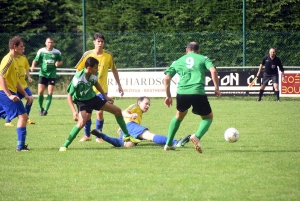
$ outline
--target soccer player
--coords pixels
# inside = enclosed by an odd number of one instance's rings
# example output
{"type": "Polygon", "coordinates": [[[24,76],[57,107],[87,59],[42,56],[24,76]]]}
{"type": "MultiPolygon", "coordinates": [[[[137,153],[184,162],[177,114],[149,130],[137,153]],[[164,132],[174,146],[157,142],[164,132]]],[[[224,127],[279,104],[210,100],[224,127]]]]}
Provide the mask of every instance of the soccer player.
{"type": "MultiPolygon", "coordinates": [[[[116,120],[117,122],[124,132],[124,138],[130,137],[130,136],[127,130],[125,122],[123,118],[121,109],[113,105],[113,99],[107,96],[104,92],[101,86],[98,82],[97,74],[98,70],[99,61],[93,57],[89,57],[85,62],[85,68],[82,70],[76,73],[68,87],[67,91],[68,93],[67,100],[73,114],[73,119],[78,122],[72,129],[70,133],[68,138],[60,148],[59,151],[66,151],[68,147],[72,142],[88,120],[90,120],[93,110],[103,110],[115,115],[116,120]],[[93,90],[93,86],[100,92],[103,94],[105,99],[103,99],[96,95],[95,91],[93,90]],[[77,104],[78,112],[76,111],[73,103],[77,104]]],[[[128,141],[132,139],[128,138],[128,141]]]]}
{"type": "MultiPolygon", "coordinates": [[[[95,33],[93,40],[94,45],[94,49],[89,51],[85,52],[75,68],[79,71],[83,69],[85,62],[87,58],[92,57],[96,58],[99,62],[98,71],[98,81],[103,89],[104,92],[107,96],[108,92],[108,87],[107,83],[108,75],[108,71],[110,68],[118,85],[118,90],[121,94],[122,97],[124,93],[120,83],[118,72],[114,60],[112,53],[108,52],[108,51],[103,49],[105,44],[105,39],[102,33],[95,33]]],[[[88,120],[84,127],[84,131],[85,135],[80,139],[80,142],[88,141],[92,140],[90,134],[92,121],[88,120]]],[[[96,129],[103,130],[104,119],[103,114],[103,110],[99,110],[97,113],[96,125],[96,129]]],[[[94,89],[97,95],[98,96],[103,99],[105,98],[104,94],[100,93],[94,86],[94,89]]],[[[96,142],[101,142],[101,139],[96,138],[96,142]]]]}
{"type": "Polygon", "coordinates": [[[270,48],[269,53],[269,55],[266,55],[263,59],[259,67],[258,74],[257,72],[257,77],[259,76],[264,65],[265,67],[265,71],[264,69],[262,84],[260,88],[259,96],[257,100],[257,101],[261,101],[262,95],[263,97],[264,90],[269,80],[272,80],[273,86],[275,91],[276,99],[279,103],[280,102],[279,91],[278,82],[279,78],[278,71],[278,66],[281,72],[281,76],[283,80],[287,80],[286,79],[284,75],[284,69],[282,64],[280,58],[276,56],[276,49],[274,48],[270,48]]]}
{"type": "Polygon", "coordinates": [[[19,97],[17,96],[17,92],[21,93],[30,105],[33,101],[33,97],[28,95],[19,82],[19,71],[17,62],[15,58],[23,54],[24,44],[21,38],[16,36],[9,40],[9,46],[10,50],[8,54],[2,59],[0,66],[0,105],[4,110],[10,122],[13,118],[18,117],[17,130],[16,128],[17,134],[18,142],[16,150],[17,152],[24,151],[29,151],[28,147],[25,144],[27,132],[26,128],[26,124],[28,119],[28,116],[25,108],[19,97]]]}
{"type": "MultiPolygon", "coordinates": [[[[29,73],[29,67],[30,69],[29,63],[27,59],[24,54],[25,49],[25,45],[24,44],[22,55],[15,58],[17,62],[17,64],[19,68],[19,82],[27,94],[28,96],[32,96],[31,90],[29,88],[27,82],[25,78],[25,74],[27,77],[29,82],[31,82],[33,81],[29,73]]],[[[6,118],[6,121],[5,126],[14,126],[14,124],[8,119],[6,114],[5,113],[1,115],[1,112],[0,113],[0,115],[2,118],[6,118]]],[[[28,117],[32,106],[32,103],[26,102],[25,107],[28,117]]],[[[35,124],[35,122],[30,119],[28,119],[27,122],[29,124],[35,124]]],[[[17,94],[20,99],[24,98],[24,96],[20,93],[18,92],[17,94]]],[[[1,108],[0,106],[0,110],[1,111],[5,111],[1,108]]]]}
{"type": "MultiPolygon", "coordinates": [[[[165,145],[167,140],[167,137],[162,135],[151,133],[147,127],[141,125],[142,117],[143,114],[147,112],[150,106],[150,98],[146,97],[142,97],[138,98],[137,103],[131,105],[126,109],[122,112],[123,116],[125,119],[127,129],[131,136],[139,140],[147,140],[155,143],[161,145],[165,145]]],[[[90,133],[108,142],[117,147],[122,146],[128,147],[134,145],[134,143],[128,143],[123,145],[122,141],[119,140],[123,138],[123,131],[119,129],[120,135],[120,139],[112,138],[101,132],[100,130],[95,129],[90,133]]],[[[184,138],[179,140],[173,140],[171,145],[175,146],[180,147],[189,142],[190,135],[188,135],[184,138]]]]}
{"type": "Polygon", "coordinates": [[[191,135],[190,139],[199,153],[203,152],[200,142],[200,140],[208,130],[213,120],[213,115],[205,90],[205,74],[206,70],[209,70],[215,87],[215,95],[218,97],[222,96],[219,90],[218,77],[217,72],[213,64],[208,57],[199,54],[199,45],[195,42],[191,42],[187,45],[186,54],[174,62],[172,64],[165,72],[164,84],[166,92],[166,97],[164,103],[169,108],[172,104],[172,99],[170,91],[170,84],[172,77],[176,74],[178,74],[180,78],[177,89],[177,94],[176,98],[177,102],[177,111],[175,117],[171,121],[169,126],[167,143],[164,147],[164,150],[175,150],[176,146],[172,146],[174,137],[189,109],[192,105],[192,112],[202,118],[202,120],[195,134],[191,135]]]}
{"type": "Polygon", "coordinates": [[[48,37],[45,43],[46,47],[39,49],[35,58],[32,63],[31,67],[31,71],[35,71],[34,70],[37,64],[41,64],[41,68],[39,72],[38,91],[38,102],[40,110],[39,111],[40,116],[46,116],[50,107],[52,99],[52,96],[54,89],[56,81],[56,75],[57,69],[55,69],[63,64],[61,52],[57,49],[54,48],[54,41],[52,38],[48,37]],[[48,94],[48,95],[46,99],[46,103],[45,108],[43,107],[44,95],[44,91],[47,86],[48,94]]]}

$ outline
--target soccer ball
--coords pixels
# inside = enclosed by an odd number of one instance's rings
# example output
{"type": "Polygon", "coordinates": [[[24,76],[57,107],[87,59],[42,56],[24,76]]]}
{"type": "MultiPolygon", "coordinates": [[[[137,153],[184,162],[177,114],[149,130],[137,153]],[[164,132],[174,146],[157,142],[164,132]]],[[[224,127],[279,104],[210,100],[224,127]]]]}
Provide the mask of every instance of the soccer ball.
{"type": "Polygon", "coordinates": [[[231,143],[233,143],[237,141],[238,141],[239,137],[239,131],[235,128],[229,128],[225,131],[224,136],[225,140],[231,143]]]}

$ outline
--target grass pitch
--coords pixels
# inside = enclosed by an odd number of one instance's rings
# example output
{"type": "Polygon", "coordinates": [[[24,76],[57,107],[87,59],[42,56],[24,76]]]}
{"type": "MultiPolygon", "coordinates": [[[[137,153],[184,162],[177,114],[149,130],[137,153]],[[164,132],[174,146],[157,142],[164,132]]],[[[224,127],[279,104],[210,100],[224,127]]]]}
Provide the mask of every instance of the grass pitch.
{"type": "MultiPolygon", "coordinates": [[[[4,127],[4,120],[0,120],[1,139],[0,144],[0,173],[0,200],[132,200],[220,200],[225,201],[240,200],[300,200],[300,130],[299,124],[300,114],[299,99],[285,99],[280,103],[276,102],[271,99],[260,102],[256,102],[254,98],[222,98],[218,99],[210,98],[210,102],[214,113],[214,120],[210,129],[202,139],[203,154],[197,153],[191,143],[174,151],[163,152],[163,147],[144,141],[134,148],[115,148],[107,143],[98,143],[94,141],[78,143],[83,134],[82,130],[66,152],[59,152],[58,150],[75,124],[66,100],[54,99],[47,116],[43,117],[38,116],[38,105],[36,99],[29,117],[37,123],[27,127],[27,142],[31,150],[27,152],[15,153],[16,137],[15,127],[4,127]],[[240,133],[240,140],[235,143],[229,143],[224,140],[223,134],[227,127],[236,127],[240,133]]],[[[169,122],[175,114],[175,105],[170,108],[165,107],[162,98],[152,98],[150,110],[144,115],[142,124],[146,126],[152,131],[159,134],[167,135],[169,122]]],[[[176,139],[195,132],[198,127],[200,119],[190,111],[176,135],[176,139]]],[[[117,137],[116,131],[118,127],[113,115],[105,113],[104,133],[117,137]]],[[[123,109],[137,99],[116,99],[115,104],[123,109]]],[[[95,113],[92,120],[95,121],[95,113]]],[[[13,123],[17,122],[16,118],[13,123]]]]}

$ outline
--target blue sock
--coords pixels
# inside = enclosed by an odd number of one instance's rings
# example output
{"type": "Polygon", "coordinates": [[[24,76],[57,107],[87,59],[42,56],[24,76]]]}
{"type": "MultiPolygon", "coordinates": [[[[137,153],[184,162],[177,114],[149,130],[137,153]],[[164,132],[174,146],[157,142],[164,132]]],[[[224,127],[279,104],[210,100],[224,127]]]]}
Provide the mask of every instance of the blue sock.
{"type": "Polygon", "coordinates": [[[26,136],[27,132],[26,131],[26,127],[20,127],[16,129],[17,133],[18,142],[17,147],[18,149],[22,149],[23,148],[25,144],[26,136]]]}
{"type": "Polygon", "coordinates": [[[96,129],[100,130],[102,132],[104,121],[105,120],[101,120],[101,121],[97,119],[96,122],[96,129]]]}
{"type": "Polygon", "coordinates": [[[109,137],[108,135],[104,134],[102,134],[102,139],[107,142],[111,144],[116,147],[123,147],[124,145],[124,144],[123,140],[117,138],[109,137]]]}
{"type": "Polygon", "coordinates": [[[89,120],[88,120],[84,126],[84,132],[86,137],[90,137],[90,135],[92,120],[91,119],[89,120]]]}
{"type": "MultiPolygon", "coordinates": [[[[164,136],[156,134],[155,135],[153,138],[153,142],[157,143],[155,144],[165,145],[167,141],[167,136],[164,136]]],[[[177,140],[173,140],[173,144],[171,145],[173,145],[177,144],[177,140]]]]}
{"type": "Polygon", "coordinates": [[[6,119],[6,123],[7,123],[11,122],[8,117],[7,115],[6,119]]]}
{"type": "Polygon", "coordinates": [[[121,130],[119,138],[120,139],[122,140],[123,138],[123,132],[121,130]]]}
{"type": "Polygon", "coordinates": [[[29,116],[29,112],[30,114],[32,104],[28,105],[26,102],[25,108],[28,116],[29,116]]]}

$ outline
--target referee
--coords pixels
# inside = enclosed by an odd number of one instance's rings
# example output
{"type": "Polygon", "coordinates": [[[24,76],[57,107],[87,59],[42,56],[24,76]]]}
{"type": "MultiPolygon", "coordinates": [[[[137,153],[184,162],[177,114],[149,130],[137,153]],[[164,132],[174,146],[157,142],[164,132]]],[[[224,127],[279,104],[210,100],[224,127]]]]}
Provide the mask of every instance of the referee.
{"type": "Polygon", "coordinates": [[[278,70],[277,68],[278,66],[281,72],[281,76],[285,81],[284,70],[283,66],[280,59],[280,58],[276,56],[276,49],[274,48],[270,48],[269,53],[269,55],[266,55],[263,59],[259,67],[258,74],[257,72],[257,77],[259,76],[263,66],[265,66],[265,70],[264,70],[262,83],[260,89],[259,96],[257,100],[257,101],[261,101],[262,95],[263,97],[264,90],[269,80],[272,80],[274,91],[275,89],[275,94],[278,102],[280,102],[279,93],[278,83],[279,77],[278,70]]]}

